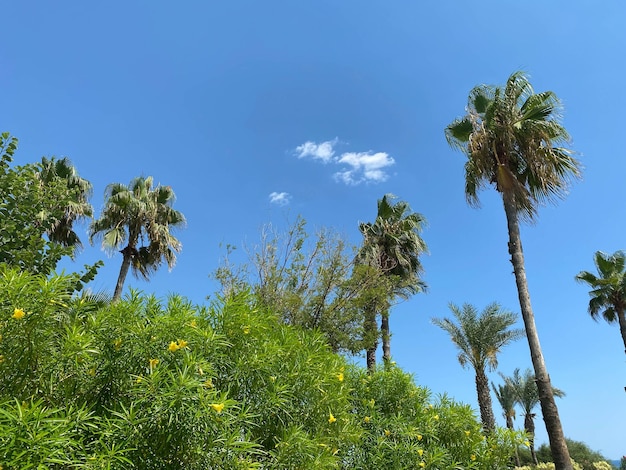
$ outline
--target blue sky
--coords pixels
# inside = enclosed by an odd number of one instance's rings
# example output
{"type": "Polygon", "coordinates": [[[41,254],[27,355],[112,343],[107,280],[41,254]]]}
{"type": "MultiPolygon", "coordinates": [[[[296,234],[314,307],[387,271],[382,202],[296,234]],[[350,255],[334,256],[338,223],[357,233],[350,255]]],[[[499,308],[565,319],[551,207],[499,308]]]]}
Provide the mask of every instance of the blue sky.
{"type": "MultiPolygon", "coordinates": [[[[585,169],[583,178],[560,205],[541,208],[538,222],[522,231],[531,296],[544,353],[553,384],[568,393],[558,403],[565,434],[615,459],[626,453],[625,363],[618,327],[592,321],[587,313],[587,289],[573,280],[580,270],[593,270],[592,253],[626,248],[624,216],[626,212],[621,117],[626,104],[623,92],[626,5],[617,1],[580,1],[472,2],[288,1],[168,2],[103,2],[10,2],[3,7],[3,39],[0,46],[1,129],[21,139],[16,163],[34,162],[42,156],[68,156],[96,189],[92,202],[99,214],[105,185],[148,174],[177,192],[176,207],[187,216],[188,228],[178,234],[184,246],[174,271],[162,270],[148,283],[129,278],[127,285],[163,296],[176,291],[199,303],[218,288],[208,275],[216,269],[227,243],[239,246],[256,243],[263,223],[280,224],[302,214],[311,228],[332,227],[356,245],[360,240],[357,222],[375,219],[377,198],[393,192],[430,222],[423,234],[431,252],[423,261],[429,292],[395,307],[392,314],[392,353],[397,363],[436,394],[445,393],[477,407],[472,371],[461,369],[448,336],[431,323],[431,317],[449,315],[448,303],[470,302],[481,309],[493,300],[514,311],[520,311],[509,259],[503,206],[492,189],[483,193],[480,211],[466,206],[463,190],[463,155],[448,148],[442,129],[463,112],[470,89],[480,83],[503,84],[512,71],[525,70],[537,91],[552,90],[564,101],[564,122],[585,169]]],[[[92,288],[113,290],[121,259],[88,246],[69,270],[102,258],[106,262],[92,288]]],[[[521,341],[502,352],[499,370],[510,376],[515,367],[531,366],[527,345],[521,341]]],[[[538,409],[537,443],[548,441],[538,409]]]]}

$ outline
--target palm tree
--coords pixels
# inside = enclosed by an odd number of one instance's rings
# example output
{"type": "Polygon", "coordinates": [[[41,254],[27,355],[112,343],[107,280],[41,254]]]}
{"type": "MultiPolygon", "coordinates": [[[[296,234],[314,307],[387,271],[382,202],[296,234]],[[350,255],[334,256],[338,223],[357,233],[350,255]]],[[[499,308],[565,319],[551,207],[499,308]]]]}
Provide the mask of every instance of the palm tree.
{"type": "Polygon", "coordinates": [[[588,311],[594,320],[598,319],[599,313],[609,323],[618,322],[626,353],[626,273],[625,269],[626,261],[626,255],[622,250],[610,255],[597,251],[594,258],[599,277],[587,271],[581,271],[576,277],[577,281],[586,283],[591,287],[588,311]]]}
{"type": "Polygon", "coordinates": [[[80,176],[70,160],[66,156],[60,159],[43,157],[41,163],[37,165],[36,175],[43,187],[61,184],[66,188],[68,197],[62,209],[63,214],[58,218],[54,219],[46,234],[50,241],[58,243],[63,246],[77,248],[82,247],[82,243],[73,228],[74,222],[93,216],[93,208],[89,202],[92,192],[92,184],[80,176]]]}
{"type": "Polygon", "coordinates": [[[130,267],[136,277],[142,277],[147,280],[150,274],[157,270],[164,260],[170,270],[176,262],[176,255],[182,248],[180,241],[171,234],[171,229],[184,226],[185,219],[182,213],[173,209],[172,205],[176,197],[171,187],[160,185],[153,189],[153,177],[137,177],[127,186],[120,183],[114,183],[108,186],[105,192],[105,204],[99,219],[93,221],[90,227],[90,241],[101,235],[103,248],[111,250],[125,246],[119,251],[124,255],[112,301],[117,301],[121,296],[125,279],[130,267]]]}
{"type": "Polygon", "coordinates": [[[519,220],[534,221],[539,203],[564,197],[571,180],[580,176],[580,164],[563,145],[569,140],[568,133],[559,122],[558,113],[560,102],[552,91],[535,94],[526,74],[517,71],[510,76],[504,88],[485,85],[479,85],[470,92],[466,115],[453,121],[444,131],[448,142],[465,153],[468,159],[465,165],[465,192],[469,205],[479,206],[478,191],[491,183],[502,196],[508,227],[510,253],[533,366],[536,377],[542,411],[556,468],[572,470],[571,462],[537,332],[527,282],[519,226],[519,220]]]}
{"type": "MultiPolygon", "coordinates": [[[[513,386],[507,381],[505,376],[501,373],[498,374],[505,380],[504,384],[500,384],[497,386],[492,382],[492,388],[497,399],[502,409],[506,424],[507,429],[514,430],[514,420],[516,416],[515,408],[516,400],[516,392],[513,386]]],[[[521,464],[518,452],[516,447],[515,455],[517,467],[521,467],[521,464]]]]}
{"type": "Polygon", "coordinates": [[[495,303],[490,304],[479,314],[475,307],[466,303],[460,308],[452,303],[449,307],[455,318],[432,319],[433,323],[447,332],[453,342],[459,350],[458,361],[464,367],[470,365],[475,371],[475,382],[482,423],[485,431],[490,432],[495,429],[495,423],[489,386],[486,370],[495,370],[498,364],[497,356],[503,347],[525,335],[522,329],[510,329],[517,320],[517,315],[513,313],[502,309],[499,304],[495,303]]]}
{"type": "MultiPolygon", "coordinates": [[[[392,202],[395,196],[387,193],[378,202],[377,216],[374,223],[360,223],[359,228],[364,238],[363,244],[357,255],[357,264],[367,265],[375,269],[382,277],[384,281],[389,281],[386,305],[381,310],[381,333],[383,344],[383,358],[386,362],[391,359],[389,320],[389,302],[396,297],[406,298],[413,294],[425,291],[426,286],[420,277],[423,271],[419,256],[428,250],[420,234],[426,220],[421,214],[412,212],[410,206],[405,201],[392,202]]],[[[366,308],[365,330],[371,334],[376,328],[376,312],[372,304],[366,308]]],[[[377,340],[367,348],[367,360],[369,371],[375,366],[375,356],[377,345],[377,340]]]]}
{"type": "MultiPolygon", "coordinates": [[[[539,397],[539,393],[535,377],[531,370],[527,369],[523,375],[520,375],[520,371],[518,367],[514,372],[513,376],[509,378],[503,377],[507,383],[513,388],[515,396],[515,402],[522,407],[524,419],[524,427],[528,437],[530,450],[532,459],[536,466],[538,463],[534,447],[534,440],[535,428],[534,421],[535,415],[532,411],[540,401],[539,397]]],[[[552,387],[552,394],[557,397],[562,397],[566,395],[562,390],[552,387]]]]}

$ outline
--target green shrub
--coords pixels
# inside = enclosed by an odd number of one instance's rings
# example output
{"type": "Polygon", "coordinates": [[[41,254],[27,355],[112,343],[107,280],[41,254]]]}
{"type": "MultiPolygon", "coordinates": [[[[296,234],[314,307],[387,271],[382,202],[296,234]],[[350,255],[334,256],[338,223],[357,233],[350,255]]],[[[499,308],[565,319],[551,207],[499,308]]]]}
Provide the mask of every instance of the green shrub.
{"type": "Polygon", "coordinates": [[[432,400],[427,389],[416,386],[411,376],[392,365],[370,375],[331,352],[323,335],[285,325],[273,313],[260,308],[252,295],[243,293],[209,306],[197,306],[174,294],[164,301],[134,292],[122,301],[110,304],[69,297],[75,276],[42,277],[0,267],[0,464],[5,469],[17,468],[230,469],[280,469],[459,468],[486,469],[506,467],[523,436],[501,429],[484,439],[473,410],[444,396],[432,400]]]}

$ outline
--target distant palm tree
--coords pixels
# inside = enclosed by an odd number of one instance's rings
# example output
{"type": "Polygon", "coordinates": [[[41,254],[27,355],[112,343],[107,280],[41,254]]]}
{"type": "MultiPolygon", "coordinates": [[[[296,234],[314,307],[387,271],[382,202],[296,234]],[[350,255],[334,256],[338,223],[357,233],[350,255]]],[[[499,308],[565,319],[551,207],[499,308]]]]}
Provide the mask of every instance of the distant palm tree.
{"type": "MultiPolygon", "coordinates": [[[[502,409],[506,424],[507,429],[514,430],[514,420],[516,416],[515,406],[516,402],[516,394],[515,390],[511,384],[507,382],[506,378],[502,373],[498,373],[506,382],[497,386],[492,382],[492,388],[497,399],[502,409]]],[[[517,467],[521,466],[519,455],[516,448],[515,456],[517,467]]]]}
{"type": "MultiPolygon", "coordinates": [[[[508,384],[515,390],[516,403],[522,407],[524,419],[524,427],[528,437],[530,450],[532,459],[536,466],[538,463],[534,445],[535,426],[534,423],[535,414],[533,410],[540,402],[536,379],[532,371],[528,368],[522,376],[518,367],[514,372],[512,377],[503,377],[508,384]]],[[[562,397],[566,394],[560,389],[553,387],[552,392],[555,397],[562,397]]]]}
{"type": "MultiPolygon", "coordinates": [[[[425,290],[426,286],[420,277],[423,271],[419,257],[428,249],[420,234],[426,220],[421,214],[412,212],[408,203],[401,201],[394,204],[392,200],[396,197],[391,194],[386,194],[378,202],[377,216],[374,223],[361,223],[359,227],[364,239],[357,256],[357,263],[369,266],[377,270],[379,274],[390,280],[388,297],[389,301],[395,297],[405,297],[425,290]]],[[[389,302],[385,302],[387,306],[381,310],[381,332],[383,344],[383,359],[388,362],[391,358],[390,345],[389,314],[389,302]]],[[[375,318],[376,314],[371,305],[366,308],[365,326],[367,330],[376,329],[375,318]]],[[[370,371],[375,365],[376,342],[367,349],[367,363],[370,371]]]]}
{"type": "Polygon", "coordinates": [[[495,422],[486,369],[493,370],[498,366],[497,355],[503,347],[524,336],[523,329],[511,329],[517,320],[517,315],[513,313],[502,309],[499,304],[495,303],[490,304],[479,314],[475,307],[466,303],[460,308],[452,303],[449,307],[455,318],[432,319],[433,323],[446,331],[459,350],[458,361],[464,367],[470,365],[475,371],[475,382],[482,423],[485,430],[489,433],[495,429],[495,422]]]}
{"type": "Polygon", "coordinates": [[[533,366],[537,381],[542,412],[556,468],[570,470],[572,466],[561,423],[540,344],[530,300],[519,227],[519,219],[534,220],[540,203],[557,200],[566,194],[571,180],[580,176],[580,164],[565,147],[570,137],[559,121],[560,101],[552,91],[535,93],[526,75],[516,71],[508,79],[505,87],[479,85],[470,91],[466,116],[454,120],[444,131],[449,144],[463,151],[467,157],[465,168],[465,192],[469,205],[479,206],[478,191],[491,184],[501,194],[508,226],[509,240],[508,246],[514,273],[533,366]]]}
{"type": "Polygon", "coordinates": [[[63,216],[53,219],[51,227],[47,232],[48,238],[52,241],[68,247],[78,248],[82,247],[82,243],[74,230],[73,223],[93,216],[93,206],[88,202],[92,194],[92,184],[80,176],[70,160],[66,156],[60,159],[43,157],[41,163],[37,165],[37,177],[43,186],[50,186],[54,184],[62,184],[66,189],[68,198],[62,210],[63,216]]]}
{"type": "Polygon", "coordinates": [[[593,289],[589,292],[590,298],[588,310],[594,320],[598,319],[599,313],[609,323],[618,323],[626,353],[626,273],[625,269],[626,263],[626,255],[622,250],[610,255],[597,251],[594,258],[599,277],[587,271],[581,271],[576,277],[577,281],[586,283],[593,289]]]}
{"type": "Polygon", "coordinates": [[[171,229],[184,226],[185,219],[182,213],[171,208],[176,196],[170,186],[159,186],[153,189],[153,177],[137,177],[127,186],[120,183],[114,183],[108,186],[105,193],[105,205],[99,219],[93,221],[90,227],[90,241],[97,237],[102,237],[102,244],[105,249],[111,250],[125,246],[119,251],[124,255],[113,297],[114,302],[120,298],[129,267],[135,276],[140,276],[147,280],[152,272],[156,271],[164,260],[170,269],[175,265],[176,255],[182,248],[180,241],[171,234],[171,229]]]}

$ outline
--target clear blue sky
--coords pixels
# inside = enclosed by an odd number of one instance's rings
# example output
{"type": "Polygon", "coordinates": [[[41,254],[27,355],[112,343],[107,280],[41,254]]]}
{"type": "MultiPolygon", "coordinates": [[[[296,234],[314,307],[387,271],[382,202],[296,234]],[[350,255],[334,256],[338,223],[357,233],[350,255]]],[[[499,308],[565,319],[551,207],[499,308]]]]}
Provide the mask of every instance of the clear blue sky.
{"type": "MultiPolygon", "coordinates": [[[[430,291],[396,307],[392,314],[392,353],[400,366],[415,374],[417,382],[477,407],[472,372],[459,367],[454,349],[445,333],[431,324],[431,317],[449,315],[447,304],[469,302],[481,308],[493,301],[519,312],[512,269],[508,260],[506,226],[501,202],[492,190],[484,192],[480,211],[466,207],[463,190],[463,155],[448,148],[442,129],[463,112],[469,90],[479,83],[502,84],[513,70],[526,70],[537,92],[552,89],[565,103],[564,121],[585,168],[583,181],[574,185],[568,198],[557,206],[542,209],[536,225],[522,229],[531,296],[552,384],[568,393],[558,403],[565,433],[614,459],[626,453],[626,378],[623,348],[617,326],[593,322],[587,313],[587,289],[573,280],[580,270],[593,270],[592,253],[625,248],[626,195],[622,116],[626,103],[623,95],[626,5],[619,1],[577,1],[387,2],[362,0],[178,2],[146,1],[125,2],[15,1],[4,4],[0,51],[1,127],[21,139],[16,163],[34,162],[44,155],[68,156],[95,188],[93,203],[99,214],[105,185],[146,174],[174,188],[178,198],[176,207],[187,216],[188,228],[178,234],[185,247],[173,272],[162,269],[149,284],[129,278],[128,285],[163,296],[176,291],[200,303],[217,288],[209,278],[224,253],[219,244],[254,243],[264,222],[280,223],[301,213],[311,228],[333,227],[355,244],[360,241],[357,222],[374,220],[377,199],[391,191],[430,221],[423,235],[431,251],[423,262],[430,291]]],[[[92,288],[113,290],[121,259],[119,254],[109,259],[98,247],[86,247],[71,270],[101,258],[106,262],[92,288]]],[[[509,376],[515,367],[531,366],[526,343],[520,342],[502,352],[499,369],[509,376]]],[[[538,444],[548,439],[538,410],[538,444]]]]}

